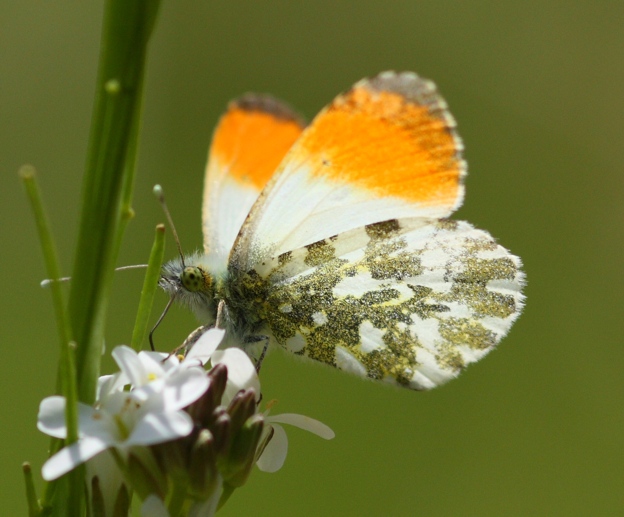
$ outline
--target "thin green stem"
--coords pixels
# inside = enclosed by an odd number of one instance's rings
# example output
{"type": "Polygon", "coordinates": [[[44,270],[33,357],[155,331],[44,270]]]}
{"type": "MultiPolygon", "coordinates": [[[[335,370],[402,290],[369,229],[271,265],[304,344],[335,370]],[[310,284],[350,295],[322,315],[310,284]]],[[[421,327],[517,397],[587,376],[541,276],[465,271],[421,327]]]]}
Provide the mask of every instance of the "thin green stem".
{"type": "Polygon", "coordinates": [[[155,238],[151,252],[141,294],[139,305],[132,337],[131,345],[134,350],[139,351],[146,335],[149,318],[152,308],[154,297],[158,284],[165,246],[165,228],[163,224],[156,227],[155,238]]]}
{"type": "MultiPolygon", "coordinates": [[[[71,329],[65,307],[60,282],[56,281],[60,278],[60,268],[56,248],[42,199],[41,193],[36,180],[36,172],[32,166],[23,166],[19,172],[32,208],[38,232],[48,276],[52,281],[50,285],[60,344],[60,360],[57,384],[66,400],[65,416],[67,431],[66,444],[75,442],[78,438],[76,373],[74,355],[74,348],[70,341],[71,337],[71,329]]],[[[66,486],[69,500],[80,499],[79,491],[80,483],[71,483],[66,486]]],[[[53,495],[55,490],[52,484],[48,484],[44,492],[43,506],[47,508],[47,503],[53,495]]],[[[52,455],[63,445],[59,439],[52,439],[50,449],[52,455]]]]}
{"type": "Polygon", "coordinates": [[[36,180],[36,172],[34,167],[27,165],[20,168],[19,175],[24,185],[33,212],[48,277],[52,280],[49,285],[51,291],[58,335],[62,346],[71,340],[71,329],[67,315],[60,282],[55,281],[61,277],[57,252],[47,215],[44,207],[40,190],[36,180]]]}
{"type": "Polygon", "coordinates": [[[29,517],[38,517],[41,511],[41,507],[40,507],[37,499],[36,490],[34,485],[31,467],[29,463],[24,463],[22,466],[24,476],[26,491],[26,495],[28,507],[28,513],[29,517]]]}
{"type": "Polygon", "coordinates": [[[73,352],[71,342],[71,329],[65,308],[60,282],[56,281],[61,275],[56,248],[37,181],[35,169],[30,166],[24,166],[19,171],[34,214],[44,259],[48,276],[52,279],[50,286],[61,350],[61,359],[59,372],[61,392],[67,401],[66,407],[67,443],[74,443],[78,438],[77,402],[76,385],[76,368],[73,358],[73,352]]]}
{"type": "Polygon", "coordinates": [[[48,275],[52,281],[50,284],[61,349],[60,376],[61,391],[67,401],[66,408],[67,440],[70,444],[77,440],[78,435],[77,418],[77,399],[75,365],[73,357],[73,353],[70,349],[71,329],[65,308],[60,282],[56,281],[60,278],[60,269],[56,249],[38,185],[36,181],[36,174],[34,168],[30,166],[25,166],[20,169],[20,174],[32,207],[38,231],[48,275]]]}

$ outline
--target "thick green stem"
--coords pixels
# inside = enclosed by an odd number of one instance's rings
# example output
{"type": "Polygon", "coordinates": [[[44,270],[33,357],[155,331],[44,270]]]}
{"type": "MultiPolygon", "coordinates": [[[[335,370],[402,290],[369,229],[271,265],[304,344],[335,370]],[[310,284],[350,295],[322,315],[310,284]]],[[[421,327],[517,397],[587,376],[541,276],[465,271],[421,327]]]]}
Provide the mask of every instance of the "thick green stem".
{"type": "MultiPolygon", "coordinates": [[[[79,400],[88,404],[94,403],[102,353],[104,320],[113,272],[124,229],[132,214],[131,199],[139,130],[147,46],[161,0],[106,0],[95,99],[83,187],[81,218],[68,306],[69,328],[65,342],[65,370],[61,372],[61,385],[74,385],[74,403],[67,405],[75,408],[76,393],[79,400]],[[69,344],[70,336],[76,344],[74,364],[69,344]]],[[[82,467],[47,486],[42,504],[44,515],[81,515],[85,509],[85,487],[82,467]]],[[[75,425],[68,429],[68,441],[75,437],[75,425]]],[[[68,424],[76,418],[68,413],[68,424]]],[[[59,274],[50,274],[50,278],[57,278],[59,274]]]]}
{"type": "Polygon", "coordinates": [[[124,227],[131,214],[130,203],[139,121],[147,46],[160,2],[159,0],[107,0],[106,5],[96,94],[83,191],[83,202],[79,235],[69,301],[69,314],[77,347],[78,395],[82,402],[93,403],[103,342],[103,325],[114,267],[124,227]]]}

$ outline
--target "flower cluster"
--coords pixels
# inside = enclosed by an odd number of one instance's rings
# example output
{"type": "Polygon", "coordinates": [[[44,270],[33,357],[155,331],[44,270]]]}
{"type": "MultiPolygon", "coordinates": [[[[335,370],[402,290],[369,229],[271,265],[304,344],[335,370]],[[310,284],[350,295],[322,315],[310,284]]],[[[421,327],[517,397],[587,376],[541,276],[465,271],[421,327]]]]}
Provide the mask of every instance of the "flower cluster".
{"type": "MultiPolygon", "coordinates": [[[[288,414],[269,416],[267,411],[259,413],[260,385],[254,365],[245,353],[237,348],[217,350],[225,332],[220,329],[211,329],[202,335],[184,358],[155,352],[137,352],[126,346],[115,347],[112,354],[121,371],[99,379],[96,403],[92,406],[78,404],[79,439],[50,457],[41,470],[45,480],[54,480],[85,462],[93,514],[111,515],[125,505],[128,509],[132,492],[142,499],[144,515],[212,515],[234,490],[245,483],[254,464],[265,472],[274,472],[283,466],[288,446],[286,435],[280,424],[290,424],[310,431],[325,439],[333,439],[334,433],[322,423],[301,415],[288,414]],[[209,362],[212,366],[208,372],[204,367],[209,362]]],[[[66,439],[65,398],[54,395],[43,400],[40,406],[37,428],[50,436],[66,439]]]]}

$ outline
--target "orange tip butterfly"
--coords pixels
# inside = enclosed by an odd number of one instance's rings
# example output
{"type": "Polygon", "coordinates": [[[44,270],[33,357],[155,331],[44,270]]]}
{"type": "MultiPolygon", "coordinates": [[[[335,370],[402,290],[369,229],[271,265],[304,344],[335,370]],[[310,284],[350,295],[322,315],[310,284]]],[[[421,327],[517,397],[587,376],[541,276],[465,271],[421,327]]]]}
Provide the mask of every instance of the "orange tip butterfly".
{"type": "Polygon", "coordinates": [[[508,331],[523,307],[521,260],[496,243],[488,233],[465,222],[446,219],[462,204],[466,169],[456,124],[433,83],[412,73],[385,72],[359,82],[320,112],[308,126],[286,105],[272,97],[248,94],[230,104],[215,130],[209,154],[203,199],[204,252],[166,263],[159,285],[194,312],[205,325],[214,325],[221,305],[220,323],[226,330],[226,346],[239,346],[257,359],[265,341],[296,354],[366,377],[419,390],[433,388],[457,376],[469,364],[488,354],[508,331]]]}

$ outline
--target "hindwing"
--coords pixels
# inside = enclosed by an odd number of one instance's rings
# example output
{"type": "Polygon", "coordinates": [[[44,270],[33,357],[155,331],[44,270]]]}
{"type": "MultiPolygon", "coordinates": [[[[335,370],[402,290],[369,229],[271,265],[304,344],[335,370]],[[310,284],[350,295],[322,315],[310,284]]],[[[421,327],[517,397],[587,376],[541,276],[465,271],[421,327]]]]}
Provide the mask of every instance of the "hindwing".
{"type": "Polygon", "coordinates": [[[520,260],[495,242],[489,234],[466,223],[446,220],[404,219],[386,221],[353,230],[289,252],[260,264],[250,274],[249,283],[265,285],[263,311],[269,334],[276,344],[291,352],[367,377],[390,382],[416,389],[430,389],[455,377],[470,363],[477,361],[490,351],[506,333],[519,314],[523,304],[522,288],[524,281],[520,260]]]}

